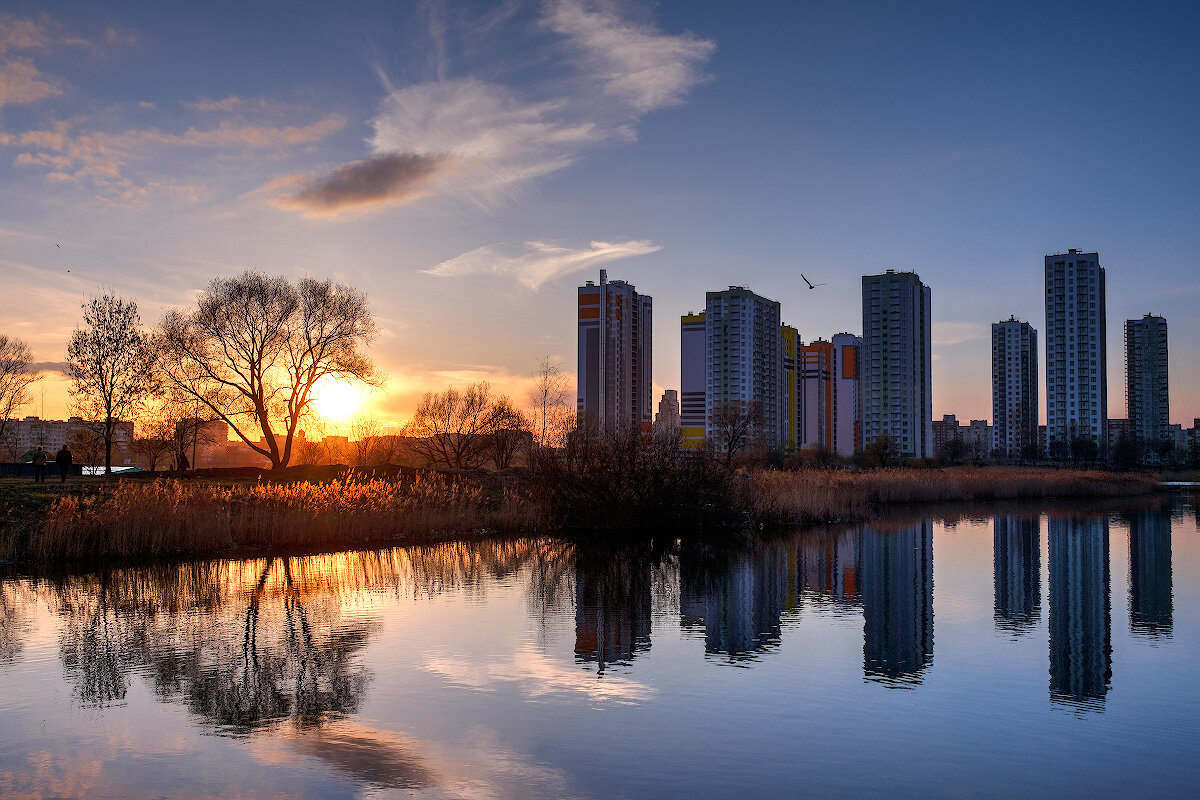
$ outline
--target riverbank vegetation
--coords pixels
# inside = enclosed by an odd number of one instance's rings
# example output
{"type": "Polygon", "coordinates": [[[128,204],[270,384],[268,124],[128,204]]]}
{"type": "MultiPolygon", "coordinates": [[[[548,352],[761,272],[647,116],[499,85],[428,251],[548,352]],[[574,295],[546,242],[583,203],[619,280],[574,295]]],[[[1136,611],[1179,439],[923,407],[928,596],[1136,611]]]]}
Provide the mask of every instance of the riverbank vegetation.
{"type": "Polygon", "coordinates": [[[669,443],[656,447],[611,440],[605,446],[592,439],[544,454],[528,468],[497,474],[424,471],[360,472],[336,468],[283,481],[213,470],[207,477],[103,480],[71,486],[59,495],[29,485],[7,484],[0,496],[6,519],[0,538],[0,559],[41,562],[98,557],[142,558],[164,556],[298,552],[406,542],[427,542],[497,533],[554,532],[598,538],[659,537],[729,537],[764,528],[864,521],[890,508],[936,503],[968,503],[1023,499],[1131,497],[1155,492],[1159,481],[1152,475],[1073,470],[958,467],[945,469],[825,470],[724,469],[717,458],[676,459],[669,443]]]}

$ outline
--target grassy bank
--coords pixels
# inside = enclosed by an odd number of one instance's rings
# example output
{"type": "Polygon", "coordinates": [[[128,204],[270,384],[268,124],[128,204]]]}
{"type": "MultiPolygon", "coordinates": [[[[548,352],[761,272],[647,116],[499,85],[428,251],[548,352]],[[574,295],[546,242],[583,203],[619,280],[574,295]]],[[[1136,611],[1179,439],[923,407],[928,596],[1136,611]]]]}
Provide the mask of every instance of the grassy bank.
{"type": "Polygon", "coordinates": [[[92,491],[62,496],[35,516],[9,525],[5,533],[5,550],[9,559],[40,561],[108,556],[134,557],[280,551],[357,546],[367,543],[393,543],[397,540],[431,541],[499,530],[512,531],[535,528],[538,521],[532,505],[521,501],[513,491],[487,492],[476,483],[452,480],[432,472],[404,481],[342,479],[326,482],[225,484],[208,481],[122,481],[96,486],[92,491]]]}
{"type": "MultiPolygon", "coordinates": [[[[160,556],[290,552],[404,542],[427,542],[494,532],[543,531],[554,517],[547,496],[536,484],[504,488],[430,472],[386,478],[345,475],[321,482],[304,480],[288,483],[217,480],[217,476],[188,480],[100,481],[67,489],[6,485],[2,493],[7,520],[0,536],[0,559],[40,562],[99,557],[143,558],[160,556]]],[[[787,526],[870,519],[890,507],[934,503],[967,503],[993,500],[1127,497],[1152,493],[1158,484],[1155,476],[1067,470],[963,468],[935,470],[829,471],[754,471],[738,476],[730,502],[739,506],[741,523],[787,526]]],[[[605,506],[585,496],[577,513],[602,516],[605,506]]],[[[677,510],[684,520],[688,509],[677,510]]]]}
{"type": "Polygon", "coordinates": [[[792,472],[755,472],[750,477],[755,514],[760,522],[778,525],[805,525],[830,522],[863,520],[890,506],[935,503],[958,503],[1024,499],[1128,497],[1153,493],[1159,484],[1156,476],[1145,474],[1120,474],[1100,471],[958,467],[926,470],[886,470],[855,472],[808,470],[792,472]]]}

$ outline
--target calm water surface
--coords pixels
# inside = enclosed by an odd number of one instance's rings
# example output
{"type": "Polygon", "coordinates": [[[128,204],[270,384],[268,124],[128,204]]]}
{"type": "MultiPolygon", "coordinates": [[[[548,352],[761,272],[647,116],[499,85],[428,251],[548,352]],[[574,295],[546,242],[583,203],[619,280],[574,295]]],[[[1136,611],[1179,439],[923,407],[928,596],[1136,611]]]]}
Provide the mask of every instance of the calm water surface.
{"type": "Polygon", "coordinates": [[[0,583],[0,794],[4,797],[273,797],[628,798],[863,797],[1195,797],[1200,785],[1200,543],[1195,505],[1182,495],[1162,503],[1090,513],[1039,507],[954,518],[915,518],[773,539],[742,552],[662,554],[584,550],[550,539],[485,542],[287,559],[211,562],[44,577],[12,576],[0,583]]]}

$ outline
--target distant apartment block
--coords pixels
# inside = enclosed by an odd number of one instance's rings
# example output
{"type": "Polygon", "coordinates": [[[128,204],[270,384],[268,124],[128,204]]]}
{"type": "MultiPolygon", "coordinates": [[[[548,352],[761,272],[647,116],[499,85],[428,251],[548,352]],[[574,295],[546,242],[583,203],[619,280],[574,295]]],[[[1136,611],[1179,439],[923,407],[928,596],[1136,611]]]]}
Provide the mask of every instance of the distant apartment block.
{"type": "Polygon", "coordinates": [[[706,421],[705,402],[707,373],[705,319],[705,313],[691,313],[681,316],[681,410],[680,421],[683,446],[694,449],[704,446],[706,433],[706,421]]]}
{"type": "Polygon", "coordinates": [[[800,362],[799,366],[801,421],[799,428],[799,448],[832,450],[835,404],[834,392],[835,382],[833,343],[823,340],[817,340],[800,347],[800,362]]]}
{"type": "Polygon", "coordinates": [[[800,447],[802,436],[803,415],[802,386],[799,368],[802,346],[802,340],[797,329],[792,326],[784,324],[780,328],[783,368],[783,380],[782,385],[784,413],[783,439],[785,452],[793,453],[800,447]]]}
{"type": "MultiPolygon", "coordinates": [[[[72,417],[67,420],[43,420],[36,416],[28,416],[19,420],[10,420],[5,431],[5,440],[0,443],[0,460],[14,462],[28,452],[40,446],[52,455],[66,444],[74,449],[73,455],[75,463],[83,463],[83,454],[73,441],[77,437],[98,430],[98,423],[88,423],[79,417],[72,417]]],[[[116,423],[113,439],[112,465],[129,466],[133,464],[131,449],[134,435],[132,422],[121,421],[116,423]]],[[[98,463],[103,463],[103,451],[101,446],[98,463]]]]}
{"type": "Polygon", "coordinates": [[[859,357],[862,346],[862,337],[843,332],[832,336],[834,372],[834,398],[833,439],[829,449],[841,456],[850,456],[862,449],[862,428],[860,414],[860,388],[859,357]]]}
{"type": "Polygon", "coordinates": [[[902,457],[931,457],[933,453],[932,431],[931,328],[931,292],[914,273],[889,270],[884,274],[864,276],[862,280],[863,340],[859,365],[863,443],[865,447],[880,436],[889,436],[902,457]]]}
{"type": "Polygon", "coordinates": [[[954,414],[944,414],[941,420],[933,420],[932,427],[933,444],[935,455],[939,455],[943,453],[950,442],[957,441],[962,441],[962,427],[954,414]]]}
{"type": "Polygon", "coordinates": [[[1045,255],[1047,433],[1051,457],[1062,457],[1074,438],[1087,438],[1096,443],[1102,456],[1107,450],[1105,423],[1107,415],[1105,272],[1100,266],[1097,253],[1083,253],[1071,248],[1066,254],[1045,255]]]}
{"type": "Polygon", "coordinates": [[[1146,314],[1143,318],[1125,321],[1126,372],[1126,394],[1130,435],[1139,442],[1159,442],[1169,438],[1170,422],[1169,411],[1168,344],[1167,322],[1163,317],[1146,314]]]}
{"type": "Polygon", "coordinates": [[[590,281],[578,289],[578,355],[577,410],[581,419],[591,419],[605,431],[622,431],[630,428],[649,429],[652,419],[652,298],[637,293],[634,286],[623,281],[608,281],[606,271],[601,269],[599,285],[590,281]]]}
{"type": "Polygon", "coordinates": [[[655,431],[672,431],[680,428],[680,408],[678,392],[672,389],[666,389],[660,399],[654,425],[655,431]]]}
{"type": "Polygon", "coordinates": [[[992,426],[988,424],[987,420],[970,420],[968,425],[964,429],[962,433],[962,439],[969,449],[971,455],[977,458],[982,458],[990,456],[992,448],[993,436],[992,426]]]}
{"type": "Polygon", "coordinates": [[[992,323],[992,404],[993,438],[991,447],[999,456],[1020,457],[1026,448],[1037,445],[1038,412],[1039,408],[1038,391],[1039,374],[1037,332],[1030,324],[1011,317],[1008,321],[992,323]]]}
{"type": "Polygon", "coordinates": [[[782,341],[779,303],[757,295],[745,287],[731,286],[726,290],[707,293],[705,314],[706,362],[705,398],[706,436],[713,437],[715,414],[724,406],[737,405],[750,409],[759,417],[759,437],[763,445],[769,448],[783,447],[784,414],[782,341]]]}

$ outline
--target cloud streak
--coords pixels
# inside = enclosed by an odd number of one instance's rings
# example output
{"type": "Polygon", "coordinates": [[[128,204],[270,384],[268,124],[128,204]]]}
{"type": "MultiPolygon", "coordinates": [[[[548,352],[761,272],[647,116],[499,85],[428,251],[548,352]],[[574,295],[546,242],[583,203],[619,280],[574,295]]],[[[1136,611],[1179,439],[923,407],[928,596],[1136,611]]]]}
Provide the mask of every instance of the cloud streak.
{"type": "MultiPolygon", "coordinates": [[[[690,34],[666,34],[650,23],[625,20],[610,9],[582,0],[553,0],[543,5],[536,30],[553,38],[561,61],[553,72],[574,76],[548,84],[517,87],[472,77],[446,78],[389,90],[371,122],[375,132],[369,141],[372,156],[441,157],[454,162],[454,170],[433,170],[418,193],[401,193],[387,206],[435,193],[447,195],[491,211],[516,197],[530,181],[570,166],[601,143],[629,141],[636,138],[636,124],[646,113],[681,103],[693,86],[706,79],[703,68],[715,49],[713,41],[690,34]]],[[[351,209],[364,209],[356,194],[347,193],[331,197],[323,215],[336,215],[339,201],[351,209]]],[[[358,161],[334,169],[323,179],[300,176],[304,185],[338,180],[343,169],[360,169],[358,161]]],[[[312,209],[296,194],[275,204],[310,214],[312,209]]],[[[434,37],[445,36],[440,16],[434,37]]]]}
{"type": "Polygon", "coordinates": [[[610,10],[577,0],[559,0],[547,4],[543,25],[567,38],[568,45],[576,54],[575,58],[586,70],[601,81],[605,92],[642,113],[681,103],[685,94],[697,84],[706,79],[703,66],[715,51],[715,42],[691,34],[667,35],[652,26],[623,20],[610,10]]]}
{"type": "Polygon", "coordinates": [[[297,192],[277,196],[271,201],[280,207],[301,211],[305,217],[332,218],[344,213],[368,210],[404,202],[427,194],[427,187],[449,161],[444,155],[385,154],[346,164],[327,174],[308,181],[297,192]]]}
{"type": "Polygon", "coordinates": [[[511,279],[536,292],[544,283],[612,261],[658,252],[662,248],[645,239],[620,242],[592,241],[589,247],[574,249],[540,241],[527,242],[515,250],[503,245],[496,245],[481,247],[443,262],[422,272],[437,277],[456,277],[490,275],[511,279]]]}

